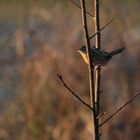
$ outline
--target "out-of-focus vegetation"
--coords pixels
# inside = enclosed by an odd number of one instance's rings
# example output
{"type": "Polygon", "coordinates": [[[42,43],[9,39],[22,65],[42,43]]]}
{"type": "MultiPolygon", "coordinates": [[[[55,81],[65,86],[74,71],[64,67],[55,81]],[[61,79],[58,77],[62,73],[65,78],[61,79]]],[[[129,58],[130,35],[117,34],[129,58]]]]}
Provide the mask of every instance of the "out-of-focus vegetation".
{"type": "MultiPolygon", "coordinates": [[[[87,67],[80,56],[76,51],[80,46],[84,44],[84,40],[83,36],[80,10],[71,3],[65,0],[60,1],[56,0],[27,0],[23,1],[17,0],[0,0],[0,47],[0,106],[0,140],[80,140],[91,139],[92,134],[91,125],[90,111],[84,107],[64,89],[56,75],[58,73],[62,74],[65,80],[72,89],[77,92],[80,97],[90,104],[87,67]]],[[[139,84],[140,82],[140,21],[140,0],[101,0],[101,22],[102,26],[109,18],[114,18],[113,23],[102,32],[102,48],[109,51],[119,47],[126,46],[125,52],[113,58],[107,66],[102,69],[102,86],[103,92],[101,96],[101,100],[102,112],[108,112],[100,119],[103,120],[136,93],[140,88],[139,84]]],[[[139,98],[113,119],[102,127],[102,140],[131,140],[140,140],[140,125],[139,98]]],[[[89,17],[89,23],[90,33],[93,34],[93,20],[89,17]]],[[[92,4],[89,0],[87,6],[92,14],[92,4]]]]}

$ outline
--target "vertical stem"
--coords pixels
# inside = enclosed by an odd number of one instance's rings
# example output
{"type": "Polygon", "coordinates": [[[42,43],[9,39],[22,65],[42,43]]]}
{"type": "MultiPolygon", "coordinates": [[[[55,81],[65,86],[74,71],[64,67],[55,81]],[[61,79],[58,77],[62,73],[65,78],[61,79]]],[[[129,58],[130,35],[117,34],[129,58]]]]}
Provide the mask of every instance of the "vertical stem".
{"type": "MultiPolygon", "coordinates": [[[[100,22],[99,15],[100,17],[99,10],[99,1],[101,0],[94,0],[94,22],[95,26],[94,24],[95,28],[95,32],[99,31],[100,29],[100,22]]],[[[95,44],[96,48],[101,49],[101,42],[100,44],[101,40],[101,36],[100,31],[95,37],[95,44]]]]}
{"type": "MultiPolygon", "coordinates": [[[[94,97],[95,101],[95,107],[96,119],[98,126],[97,130],[98,140],[99,140],[99,118],[96,117],[99,115],[100,107],[100,90],[101,74],[101,68],[100,66],[96,66],[95,79],[95,99],[94,97]]],[[[99,31],[100,29],[100,19],[99,15],[100,17],[99,10],[99,1],[101,0],[94,0],[94,22],[95,32],[99,31]]],[[[101,49],[101,36],[100,31],[95,37],[95,47],[99,49],[101,49]]]]}
{"type": "Polygon", "coordinates": [[[92,117],[93,133],[93,140],[100,140],[98,139],[99,137],[98,129],[99,127],[97,120],[97,116],[95,110],[96,112],[95,107],[95,97],[94,90],[95,92],[94,85],[94,67],[92,63],[90,48],[90,40],[88,32],[87,19],[86,15],[86,11],[85,0],[80,0],[81,4],[82,17],[83,25],[84,34],[85,38],[86,46],[88,61],[89,62],[88,65],[89,77],[90,91],[91,107],[95,108],[94,109],[92,112],[92,117]]]}

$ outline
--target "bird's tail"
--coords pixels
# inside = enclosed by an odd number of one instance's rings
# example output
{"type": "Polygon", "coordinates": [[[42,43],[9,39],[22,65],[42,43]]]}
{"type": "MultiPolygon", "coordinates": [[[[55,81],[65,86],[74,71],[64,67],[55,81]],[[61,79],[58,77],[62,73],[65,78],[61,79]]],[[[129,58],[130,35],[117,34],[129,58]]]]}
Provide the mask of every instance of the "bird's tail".
{"type": "Polygon", "coordinates": [[[122,52],[125,48],[123,47],[118,49],[117,49],[109,53],[110,56],[116,55],[122,52]]]}

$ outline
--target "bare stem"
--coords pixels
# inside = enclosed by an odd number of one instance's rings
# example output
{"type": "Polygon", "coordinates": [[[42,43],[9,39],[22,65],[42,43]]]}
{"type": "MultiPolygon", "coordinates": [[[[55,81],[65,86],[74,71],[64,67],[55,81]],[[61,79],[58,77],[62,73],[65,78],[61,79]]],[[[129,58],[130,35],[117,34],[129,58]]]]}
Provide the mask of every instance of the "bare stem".
{"type": "Polygon", "coordinates": [[[83,28],[85,39],[87,53],[88,61],[89,62],[88,65],[89,77],[90,93],[91,107],[93,108],[92,117],[93,133],[93,140],[97,140],[96,137],[97,124],[96,123],[96,115],[95,110],[94,106],[95,108],[95,104],[94,89],[94,68],[91,57],[90,42],[89,36],[87,23],[86,10],[85,0],[80,0],[81,4],[82,18],[83,24],[83,28]]]}
{"type": "Polygon", "coordinates": [[[75,97],[84,105],[88,108],[93,111],[93,108],[91,107],[80,98],[73,90],[69,87],[68,86],[63,79],[61,75],[57,74],[57,76],[63,84],[64,87],[75,97]]]}
{"type": "Polygon", "coordinates": [[[128,105],[139,95],[140,95],[140,92],[139,92],[135,95],[123,105],[111,115],[104,121],[98,126],[101,127],[102,126],[115,116],[117,115],[115,114],[117,114],[124,108],[128,105]]]}
{"type": "MultiPolygon", "coordinates": [[[[74,0],[70,0],[74,5],[80,9],[81,9],[81,6],[77,4],[74,0]]],[[[86,11],[86,15],[87,14],[92,17],[94,18],[94,17],[90,12],[86,11]]]]}
{"type": "MultiPolygon", "coordinates": [[[[95,72],[95,96],[94,94],[95,98],[94,96],[95,102],[95,107],[94,107],[96,119],[95,122],[96,120],[96,140],[99,140],[100,139],[99,132],[100,134],[99,129],[99,119],[98,115],[99,117],[100,107],[100,91],[101,75],[101,66],[97,66],[97,70],[95,72]]],[[[96,36],[95,37],[95,47],[99,49],[100,51],[101,47],[101,40],[100,29],[101,31],[100,26],[100,19],[99,15],[100,17],[99,10],[99,0],[94,0],[94,15],[95,13],[94,18],[95,16],[94,21],[95,34],[97,32],[96,36]]],[[[91,38],[90,36],[90,39],[94,37],[93,35],[91,38]]],[[[108,24],[104,27],[105,28],[108,24]]]]}

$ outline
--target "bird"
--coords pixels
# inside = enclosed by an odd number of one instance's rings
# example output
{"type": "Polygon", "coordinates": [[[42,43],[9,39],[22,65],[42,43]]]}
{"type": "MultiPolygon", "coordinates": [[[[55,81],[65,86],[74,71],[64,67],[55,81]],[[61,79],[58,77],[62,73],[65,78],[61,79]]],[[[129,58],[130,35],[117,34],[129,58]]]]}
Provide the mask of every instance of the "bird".
{"type": "MultiPolygon", "coordinates": [[[[94,45],[93,47],[90,48],[91,52],[91,58],[92,64],[96,66],[97,65],[105,66],[113,56],[118,54],[122,52],[124,49],[124,47],[119,48],[113,51],[109,52],[102,51],[97,48],[96,49],[94,45]]],[[[82,56],[85,62],[88,64],[88,59],[87,55],[86,46],[82,46],[81,48],[77,50],[82,56]]]]}

